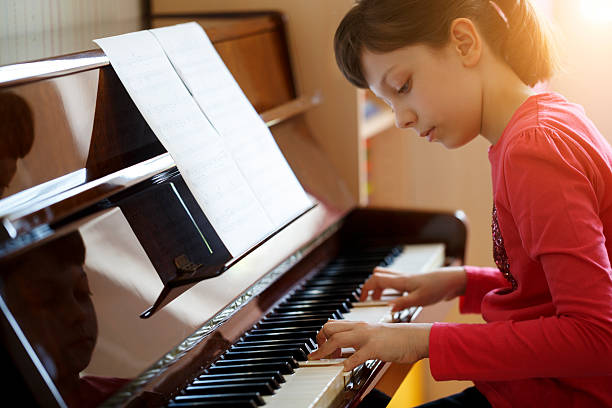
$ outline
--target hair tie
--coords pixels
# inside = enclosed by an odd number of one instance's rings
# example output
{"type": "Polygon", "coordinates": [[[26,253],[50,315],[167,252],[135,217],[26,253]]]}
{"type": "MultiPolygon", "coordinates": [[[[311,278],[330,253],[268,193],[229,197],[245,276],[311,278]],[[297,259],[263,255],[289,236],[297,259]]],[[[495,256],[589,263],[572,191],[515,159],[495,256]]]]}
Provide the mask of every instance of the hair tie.
{"type": "Polygon", "coordinates": [[[489,4],[495,9],[497,13],[504,22],[507,28],[509,28],[509,23],[508,19],[506,15],[496,2],[489,0],[489,4]]]}

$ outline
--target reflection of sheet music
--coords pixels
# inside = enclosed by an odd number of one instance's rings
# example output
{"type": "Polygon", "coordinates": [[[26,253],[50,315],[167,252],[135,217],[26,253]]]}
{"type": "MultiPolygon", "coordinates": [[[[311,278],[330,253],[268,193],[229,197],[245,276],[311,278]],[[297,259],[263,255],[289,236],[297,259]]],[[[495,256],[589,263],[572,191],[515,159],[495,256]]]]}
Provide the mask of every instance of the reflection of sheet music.
{"type": "Polygon", "coordinates": [[[150,30],[160,43],[175,69],[212,125],[217,129],[229,151],[269,217],[276,227],[280,227],[310,206],[310,202],[301,186],[282,155],[269,130],[250,103],[219,56],[202,28],[196,23],[189,23],[150,30]]]}
{"type": "Polygon", "coordinates": [[[103,49],[126,89],[149,125],[173,158],[196,199],[232,255],[239,255],[272,231],[273,225],[260,205],[233,158],[228,152],[217,132],[208,121],[171,65],[155,37],[147,30],[95,41],[103,49]]]}

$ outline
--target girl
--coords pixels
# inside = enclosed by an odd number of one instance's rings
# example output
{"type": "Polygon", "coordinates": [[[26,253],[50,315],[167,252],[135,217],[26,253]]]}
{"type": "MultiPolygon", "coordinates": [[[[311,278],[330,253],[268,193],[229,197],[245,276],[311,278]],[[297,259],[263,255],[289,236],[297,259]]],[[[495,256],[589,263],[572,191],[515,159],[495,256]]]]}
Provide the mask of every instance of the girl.
{"type": "Polygon", "coordinates": [[[481,312],[487,324],[372,324],[344,321],[329,321],[318,334],[319,349],[309,356],[314,359],[328,356],[341,347],[354,347],[356,352],[343,363],[347,371],[371,358],[408,364],[429,356],[432,375],[438,380],[472,380],[476,387],[433,404],[458,406],[533,407],[552,406],[573,407],[612,406],[612,273],[610,259],[612,252],[612,149],[580,108],[555,93],[534,93],[533,86],[554,74],[553,49],[529,0],[361,0],[344,18],[336,32],[335,48],[338,65],[348,80],[358,87],[370,89],[393,108],[398,128],[413,128],[420,136],[455,149],[482,135],[492,144],[488,152],[492,170],[494,201],[492,227],[496,268],[460,267],[438,269],[424,275],[407,277],[379,267],[361,289],[363,300],[371,293],[376,300],[385,287],[409,293],[393,303],[394,311],[413,305],[426,305],[460,296],[461,312],[481,312]]]}

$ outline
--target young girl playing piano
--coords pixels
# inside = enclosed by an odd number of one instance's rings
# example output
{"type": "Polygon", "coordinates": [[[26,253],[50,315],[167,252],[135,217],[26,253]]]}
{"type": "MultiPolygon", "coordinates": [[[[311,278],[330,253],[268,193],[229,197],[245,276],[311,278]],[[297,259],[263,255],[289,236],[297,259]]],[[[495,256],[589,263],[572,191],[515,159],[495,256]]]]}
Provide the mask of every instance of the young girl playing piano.
{"type": "Polygon", "coordinates": [[[393,303],[394,311],[413,305],[426,305],[460,296],[461,312],[481,312],[487,324],[372,324],[344,321],[329,321],[318,334],[319,349],[310,355],[311,359],[333,355],[340,347],[352,347],[357,351],[343,363],[346,371],[371,358],[408,364],[427,357],[435,380],[471,380],[476,384],[464,392],[430,404],[443,406],[547,407],[612,407],[612,276],[610,257],[612,253],[612,149],[581,108],[555,92],[535,93],[533,86],[554,74],[553,50],[530,0],[360,0],[343,19],[335,35],[335,49],[338,66],[349,81],[360,88],[369,88],[395,111],[397,127],[414,129],[421,136],[450,148],[459,148],[481,135],[491,143],[488,153],[492,169],[494,202],[492,228],[496,269],[466,266],[442,268],[423,275],[407,277],[379,267],[362,288],[362,300],[370,293],[376,300],[384,287],[408,293],[393,303]]]}

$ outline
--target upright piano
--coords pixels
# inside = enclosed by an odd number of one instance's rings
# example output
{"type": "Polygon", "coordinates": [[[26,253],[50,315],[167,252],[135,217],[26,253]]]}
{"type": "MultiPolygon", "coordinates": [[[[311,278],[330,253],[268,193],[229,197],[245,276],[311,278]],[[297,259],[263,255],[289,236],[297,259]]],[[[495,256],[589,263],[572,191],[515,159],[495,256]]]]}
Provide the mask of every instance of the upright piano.
{"type": "MultiPolygon", "coordinates": [[[[464,258],[467,229],[461,213],[358,208],[311,133],[304,116],[309,109],[317,109],[317,97],[296,94],[282,16],[275,12],[158,17],[148,24],[158,26],[195,20],[202,25],[247,97],[268,126],[287,161],[315,205],[241,255],[226,261],[226,253],[173,161],[140,114],[104,54],[98,50],[0,67],[0,273],[3,388],[24,406],[155,406],[357,406],[390,366],[374,359],[345,375],[337,364],[310,366],[304,356],[315,347],[314,335],[328,318],[382,319],[358,313],[360,286],[376,266],[402,262],[403,268],[419,270],[441,264],[461,264],[464,258]],[[209,237],[204,251],[201,234],[209,237]]],[[[403,313],[403,322],[416,317],[416,308],[403,313]]],[[[427,306],[417,318],[427,320],[427,306]]],[[[384,306],[370,305],[382,314],[384,306]]]]}

